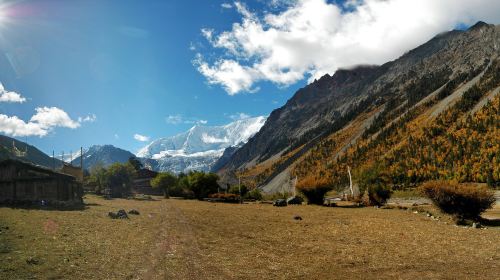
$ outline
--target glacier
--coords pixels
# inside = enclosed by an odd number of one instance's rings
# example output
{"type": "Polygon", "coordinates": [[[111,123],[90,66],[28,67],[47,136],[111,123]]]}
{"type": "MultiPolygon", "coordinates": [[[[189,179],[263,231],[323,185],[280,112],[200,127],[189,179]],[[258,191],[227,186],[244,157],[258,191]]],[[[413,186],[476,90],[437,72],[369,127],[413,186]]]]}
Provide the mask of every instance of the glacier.
{"type": "Polygon", "coordinates": [[[161,138],[153,141],[149,144],[138,151],[136,156],[140,158],[151,159],[149,162],[150,168],[160,171],[168,171],[176,173],[184,172],[188,172],[192,170],[205,171],[209,171],[211,168],[222,155],[227,147],[238,147],[244,144],[259,131],[266,121],[267,117],[263,116],[258,117],[248,118],[234,121],[226,125],[214,126],[195,125],[187,131],[170,137],[161,138]]]}

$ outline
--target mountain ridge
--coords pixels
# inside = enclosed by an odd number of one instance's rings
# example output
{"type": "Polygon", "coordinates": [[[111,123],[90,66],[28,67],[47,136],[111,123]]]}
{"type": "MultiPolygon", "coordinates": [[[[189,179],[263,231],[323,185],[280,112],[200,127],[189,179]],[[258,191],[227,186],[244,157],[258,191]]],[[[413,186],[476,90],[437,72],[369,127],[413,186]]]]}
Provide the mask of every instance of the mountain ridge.
{"type": "Polygon", "coordinates": [[[176,173],[185,172],[192,170],[210,171],[215,164],[221,165],[218,162],[228,147],[232,151],[237,149],[257,132],[262,126],[267,119],[263,115],[258,117],[248,118],[237,120],[225,125],[215,126],[209,126],[195,125],[187,131],[173,136],[157,139],[141,149],[136,154],[139,158],[143,158],[157,161],[149,161],[153,169],[163,171],[172,171],[176,173]]]}
{"type": "MultiPolygon", "coordinates": [[[[454,83],[461,79],[471,79],[485,69],[498,52],[500,41],[500,27],[479,23],[465,31],[453,31],[437,35],[426,43],[404,54],[400,58],[377,67],[356,67],[346,70],[339,70],[333,75],[326,75],[298,91],[284,106],[273,111],[262,129],[246,144],[231,157],[220,172],[243,169],[247,170],[249,180],[264,188],[263,182],[269,183],[275,177],[284,172],[291,172],[297,161],[292,162],[280,159],[290,157],[297,148],[300,153],[306,153],[326,137],[349,127],[362,125],[353,123],[362,115],[371,114],[367,121],[370,126],[348,136],[350,145],[356,143],[357,136],[366,129],[381,130],[368,122],[380,123],[380,119],[394,119],[432,93],[452,82],[454,83]]],[[[276,184],[284,184],[283,180],[276,184]]]]}

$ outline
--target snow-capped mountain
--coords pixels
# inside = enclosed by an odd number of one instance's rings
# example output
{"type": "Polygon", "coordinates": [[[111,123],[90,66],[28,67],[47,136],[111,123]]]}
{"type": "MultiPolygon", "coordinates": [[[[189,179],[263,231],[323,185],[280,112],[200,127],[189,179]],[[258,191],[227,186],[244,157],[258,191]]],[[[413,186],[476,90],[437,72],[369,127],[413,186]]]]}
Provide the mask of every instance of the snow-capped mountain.
{"type": "MultiPolygon", "coordinates": [[[[131,152],[115,147],[111,145],[95,145],[83,150],[83,165],[85,169],[89,169],[98,164],[101,164],[105,167],[117,162],[124,163],[128,161],[130,157],[136,157],[131,152]]],[[[80,166],[80,152],[78,152],[72,157],[73,159],[72,164],[76,166],[80,166]]]]}
{"type": "Polygon", "coordinates": [[[197,125],[185,132],[171,137],[157,139],[138,151],[137,156],[141,158],[153,159],[157,162],[157,166],[152,166],[153,168],[161,171],[184,172],[191,170],[198,170],[209,171],[214,164],[223,155],[225,148],[239,146],[245,143],[254,135],[259,131],[266,121],[266,117],[260,116],[257,117],[238,120],[223,126],[205,126],[197,125]]]}

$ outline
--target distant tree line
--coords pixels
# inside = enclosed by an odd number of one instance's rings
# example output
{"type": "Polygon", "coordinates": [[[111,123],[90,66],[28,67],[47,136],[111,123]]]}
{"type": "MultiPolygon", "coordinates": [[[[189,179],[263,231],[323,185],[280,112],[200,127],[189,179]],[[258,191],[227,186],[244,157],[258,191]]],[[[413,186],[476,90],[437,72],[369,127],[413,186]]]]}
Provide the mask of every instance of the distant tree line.
{"type": "Polygon", "coordinates": [[[98,163],[91,168],[88,175],[85,179],[84,183],[87,188],[93,190],[97,194],[104,194],[116,197],[122,197],[127,196],[130,192],[133,184],[133,180],[137,177],[137,171],[143,167],[140,161],[134,158],[130,158],[128,162],[124,163],[115,163],[106,168],[102,163],[98,163]]]}
{"type": "MultiPolygon", "coordinates": [[[[151,186],[162,190],[165,198],[172,196],[193,199],[201,199],[209,197],[212,194],[224,192],[251,199],[260,199],[261,195],[259,190],[254,190],[250,191],[245,185],[237,186],[226,186],[223,188],[218,184],[219,176],[214,173],[209,173],[198,171],[191,171],[187,173],[181,173],[177,175],[170,172],[160,172],[156,177],[151,180],[151,186]]],[[[136,179],[139,171],[143,166],[141,162],[135,158],[131,158],[125,163],[115,163],[106,168],[100,163],[93,166],[86,175],[84,185],[89,189],[100,195],[108,195],[114,197],[126,197],[130,195],[134,180],[136,179]]]]}

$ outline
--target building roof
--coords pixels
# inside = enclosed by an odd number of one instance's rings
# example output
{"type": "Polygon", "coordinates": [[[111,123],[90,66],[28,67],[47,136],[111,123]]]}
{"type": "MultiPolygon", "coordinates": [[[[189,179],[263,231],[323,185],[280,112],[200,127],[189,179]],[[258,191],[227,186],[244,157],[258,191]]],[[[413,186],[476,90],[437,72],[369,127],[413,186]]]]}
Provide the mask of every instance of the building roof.
{"type": "Polygon", "coordinates": [[[40,172],[51,175],[56,176],[68,177],[69,178],[75,179],[75,177],[68,174],[58,172],[51,169],[49,169],[45,167],[37,165],[27,162],[14,159],[5,159],[7,160],[0,161],[0,167],[4,166],[15,165],[22,168],[34,170],[40,172]]]}
{"type": "Polygon", "coordinates": [[[158,172],[143,168],[137,171],[137,178],[143,179],[146,178],[152,178],[157,176],[158,172]]]}

